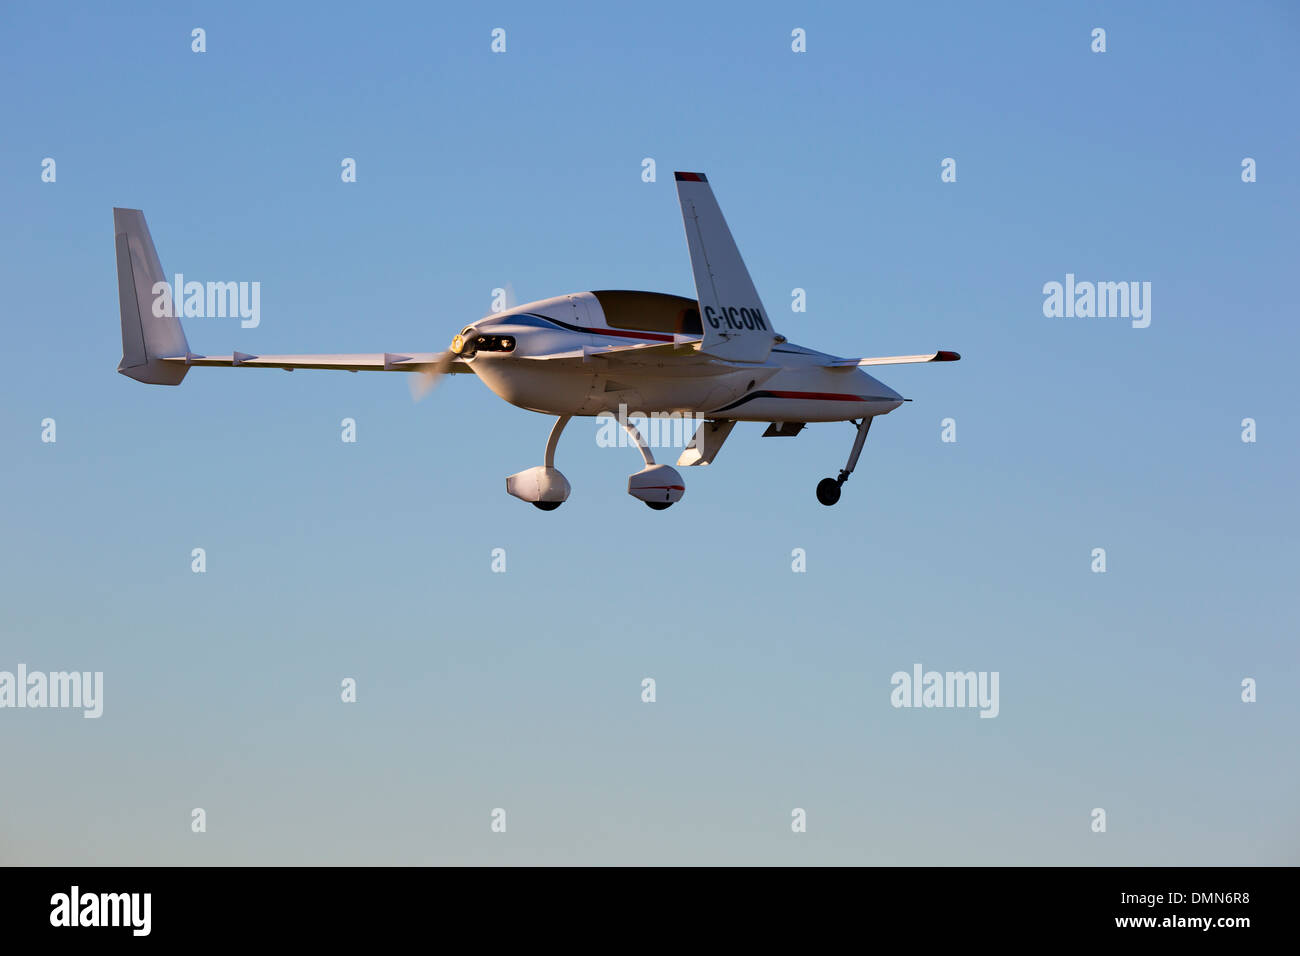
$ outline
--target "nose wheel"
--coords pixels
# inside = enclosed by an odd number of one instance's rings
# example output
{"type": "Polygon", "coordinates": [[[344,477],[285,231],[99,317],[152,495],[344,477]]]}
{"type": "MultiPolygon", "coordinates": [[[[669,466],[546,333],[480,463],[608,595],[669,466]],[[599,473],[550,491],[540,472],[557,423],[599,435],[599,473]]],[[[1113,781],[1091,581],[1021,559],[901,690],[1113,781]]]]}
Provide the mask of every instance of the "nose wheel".
{"type": "Polygon", "coordinates": [[[857,434],[847,463],[837,478],[825,478],[818,483],[816,491],[817,500],[824,506],[834,506],[840,499],[842,486],[856,467],[872,422],[872,417],[865,417],[857,425],[857,434]]]}
{"type": "Polygon", "coordinates": [[[841,494],[840,482],[833,478],[825,478],[818,483],[816,490],[816,495],[819,502],[826,506],[832,506],[839,501],[841,494]]]}

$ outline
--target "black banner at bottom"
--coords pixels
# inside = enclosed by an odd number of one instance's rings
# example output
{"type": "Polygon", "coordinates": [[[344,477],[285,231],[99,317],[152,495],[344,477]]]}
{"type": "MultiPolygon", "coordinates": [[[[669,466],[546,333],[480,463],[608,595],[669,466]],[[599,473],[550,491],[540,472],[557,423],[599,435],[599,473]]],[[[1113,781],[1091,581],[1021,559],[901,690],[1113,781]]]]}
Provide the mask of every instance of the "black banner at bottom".
{"type": "Polygon", "coordinates": [[[950,938],[981,942],[1038,938],[1129,937],[1140,944],[1165,941],[1181,946],[1197,938],[1226,946],[1261,931],[1271,936],[1287,929],[1283,908],[1292,895],[1296,871],[1284,868],[1173,868],[633,869],[558,869],[539,874],[525,869],[281,868],[12,868],[1,870],[0,912],[6,940],[67,937],[78,943],[145,940],[200,942],[289,939],[297,942],[402,941],[421,931],[470,932],[495,941],[517,937],[534,943],[599,936],[606,945],[666,945],[716,938],[774,943],[786,937],[805,943],[850,933],[851,939],[913,935],[923,944],[950,938]]]}

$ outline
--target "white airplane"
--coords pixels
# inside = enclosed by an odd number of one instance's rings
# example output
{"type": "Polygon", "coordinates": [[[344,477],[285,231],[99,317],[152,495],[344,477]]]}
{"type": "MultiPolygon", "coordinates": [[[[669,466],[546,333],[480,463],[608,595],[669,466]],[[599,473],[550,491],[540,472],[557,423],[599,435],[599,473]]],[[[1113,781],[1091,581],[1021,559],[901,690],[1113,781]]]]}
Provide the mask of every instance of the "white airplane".
{"type": "MultiPolygon", "coordinates": [[[[621,408],[645,415],[689,415],[704,419],[676,464],[683,467],[711,464],[738,421],[769,423],[764,437],[795,437],[808,422],[853,422],[857,433],[845,468],[816,485],[819,502],[833,506],[857,463],[872,421],[908,400],[861,369],[870,366],[959,360],[955,352],[868,358],[841,358],[790,343],[773,328],[704,174],[677,171],[676,182],[695,281],[696,299],[661,293],[629,291],[580,292],[525,304],[483,317],[455,334],[448,351],[437,353],[322,354],[205,356],[191,353],[170,296],[160,297],[167,283],[142,211],[114,208],[123,350],[118,372],[143,383],[178,386],[192,366],[415,372],[420,393],[444,373],[474,373],[505,402],[557,418],[546,446],[544,464],[507,477],[507,492],[544,510],[557,509],[570,495],[570,484],[554,464],[559,435],[572,417],[612,414],[621,408]]],[[[628,493],[655,509],[664,510],[684,496],[684,480],[674,468],[656,462],[640,431],[623,417],[622,423],[641,452],[645,467],[628,478],[628,493]]]]}

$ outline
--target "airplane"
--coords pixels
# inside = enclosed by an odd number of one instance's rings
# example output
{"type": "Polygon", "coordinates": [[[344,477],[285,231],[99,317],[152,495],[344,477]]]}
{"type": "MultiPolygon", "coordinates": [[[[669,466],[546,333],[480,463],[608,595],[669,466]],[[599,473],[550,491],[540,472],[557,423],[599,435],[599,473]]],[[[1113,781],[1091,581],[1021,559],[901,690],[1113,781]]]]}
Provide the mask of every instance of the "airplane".
{"type": "Polygon", "coordinates": [[[857,433],[845,468],[816,485],[816,498],[825,506],[835,505],[860,456],[873,420],[910,401],[861,369],[881,365],[958,361],[955,351],[869,358],[842,358],[794,344],[777,332],[758,295],[704,173],[675,172],[697,297],[623,290],[574,293],[511,307],[466,325],[443,352],[350,354],[201,355],[191,352],[171,298],[142,210],[113,208],[123,350],[118,372],[142,383],[176,386],[194,366],[416,372],[412,393],[418,397],[444,374],[474,374],[507,403],[556,418],[546,445],[543,464],[506,477],[507,493],[546,511],[557,509],[570,495],[570,483],[554,464],[560,435],[571,419],[625,412],[618,417],[642,455],[645,467],[628,478],[628,493],[656,510],[665,510],[684,496],[684,479],[675,468],[657,462],[636,425],[626,419],[626,408],[638,415],[692,416],[701,422],[676,463],[681,468],[713,463],[737,422],[768,423],[763,437],[794,437],[809,423],[852,421],[857,433]]]}

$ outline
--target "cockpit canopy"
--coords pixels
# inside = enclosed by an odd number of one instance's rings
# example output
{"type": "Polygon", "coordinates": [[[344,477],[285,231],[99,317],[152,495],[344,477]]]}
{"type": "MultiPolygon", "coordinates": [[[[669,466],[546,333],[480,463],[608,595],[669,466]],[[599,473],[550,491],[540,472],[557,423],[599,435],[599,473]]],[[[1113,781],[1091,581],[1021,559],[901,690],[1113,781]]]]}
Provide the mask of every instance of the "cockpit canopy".
{"type": "Polygon", "coordinates": [[[702,326],[697,300],[669,294],[634,291],[611,290],[593,292],[604,314],[606,322],[611,328],[667,334],[703,335],[702,326]]]}

